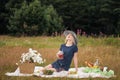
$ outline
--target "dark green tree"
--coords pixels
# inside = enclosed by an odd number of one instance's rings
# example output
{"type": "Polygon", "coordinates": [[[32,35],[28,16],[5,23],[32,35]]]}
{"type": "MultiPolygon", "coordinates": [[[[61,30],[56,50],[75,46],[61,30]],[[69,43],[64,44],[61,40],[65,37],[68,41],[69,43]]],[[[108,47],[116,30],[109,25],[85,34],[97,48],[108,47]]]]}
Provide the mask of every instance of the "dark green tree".
{"type": "Polygon", "coordinates": [[[7,29],[6,25],[8,22],[8,11],[5,6],[6,3],[7,5],[8,0],[0,0],[0,34],[7,34],[8,33],[8,29],[7,29]]]}
{"type": "Polygon", "coordinates": [[[114,27],[113,31],[114,29],[114,34],[117,34],[115,35],[119,34],[120,36],[120,1],[118,0],[111,0],[111,4],[112,14],[112,18],[114,27]]]}
{"type": "Polygon", "coordinates": [[[63,19],[63,23],[64,23],[66,29],[70,29],[76,31],[76,29],[80,29],[79,28],[85,31],[89,34],[92,33],[99,34],[99,32],[102,32],[109,35],[111,34],[115,34],[117,33],[118,35],[119,31],[118,32],[119,28],[119,9],[120,1],[118,0],[54,0],[56,1],[50,0],[41,0],[42,3],[47,5],[52,4],[56,9],[59,15],[61,15],[63,19]]]}
{"type": "Polygon", "coordinates": [[[38,4],[37,1],[35,4],[35,0],[3,0],[5,1],[1,1],[0,6],[1,7],[0,10],[0,34],[8,33],[8,30],[6,26],[8,25],[9,30],[13,33],[20,33],[24,34],[31,35],[31,33],[36,34],[42,34],[42,33],[47,35],[50,34],[55,31],[59,31],[63,30],[63,26],[61,25],[62,26],[58,28],[56,24],[63,24],[65,27],[65,29],[70,29],[74,31],[75,31],[78,29],[82,29],[82,31],[86,31],[87,34],[96,33],[94,34],[99,34],[99,32],[102,32],[109,35],[113,34],[118,35],[120,35],[120,1],[118,0],[38,0],[39,3],[39,1],[42,3],[38,4]],[[13,25],[16,26],[19,22],[19,28],[14,28],[12,27],[13,25]],[[38,16],[36,15],[40,14],[40,16],[38,16]],[[54,17],[56,14],[56,18],[54,17]],[[39,6],[40,8],[40,9],[38,8],[39,6]],[[23,4],[24,1],[24,6],[23,4]],[[7,23],[9,22],[10,24],[7,23]],[[31,30],[34,29],[33,31],[31,30]],[[18,31],[15,30],[20,30],[18,31]]]}
{"type": "Polygon", "coordinates": [[[28,4],[25,2],[27,1],[23,2],[23,3],[21,8],[19,9],[15,8],[15,10],[12,16],[10,17],[9,22],[10,26],[8,26],[8,28],[13,34],[26,35],[40,35],[44,34],[51,35],[53,31],[61,31],[63,28],[62,23],[62,19],[58,16],[56,11],[55,10],[52,6],[47,6],[41,5],[40,1],[36,0],[34,0],[34,1],[28,4]]]}
{"type": "Polygon", "coordinates": [[[49,35],[53,34],[52,33],[57,31],[58,32],[62,31],[64,28],[62,24],[62,18],[58,16],[57,12],[56,11],[51,4],[50,6],[49,6],[45,9],[43,19],[44,19],[43,23],[44,23],[43,27],[44,25],[44,34],[49,35]]]}

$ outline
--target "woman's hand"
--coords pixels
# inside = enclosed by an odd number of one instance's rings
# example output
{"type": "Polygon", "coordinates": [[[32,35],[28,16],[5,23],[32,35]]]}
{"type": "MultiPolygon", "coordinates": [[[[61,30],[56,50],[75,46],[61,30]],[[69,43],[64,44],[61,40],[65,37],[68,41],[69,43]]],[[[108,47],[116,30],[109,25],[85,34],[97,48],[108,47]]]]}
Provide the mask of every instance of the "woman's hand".
{"type": "Polygon", "coordinates": [[[56,55],[58,59],[63,59],[64,55],[62,51],[59,51],[56,55]]]}
{"type": "Polygon", "coordinates": [[[58,53],[60,54],[57,54],[58,59],[63,59],[63,55],[64,56],[62,53],[58,53]]]}

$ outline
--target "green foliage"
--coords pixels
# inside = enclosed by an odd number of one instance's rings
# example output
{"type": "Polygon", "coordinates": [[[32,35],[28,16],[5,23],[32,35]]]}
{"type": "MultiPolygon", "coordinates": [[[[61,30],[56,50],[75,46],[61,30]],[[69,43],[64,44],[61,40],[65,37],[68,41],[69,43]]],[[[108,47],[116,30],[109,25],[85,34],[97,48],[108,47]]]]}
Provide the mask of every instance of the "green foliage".
{"type": "Polygon", "coordinates": [[[78,29],[80,29],[88,34],[95,33],[95,34],[99,34],[99,32],[102,32],[108,35],[112,35],[112,34],[116,35],[120,35],[120,9],[119,4],[120,6],[120,1],[118,0],[3,0],[5,1],[1,1],[0,6],[1,7],[0,10],[0,34],[8,33],[10,30],[10,33],[24,35],[40,35],[44,34],[47,35],[51,35],[54,31],[60,32],[61,30],[68,29],[75,31],[78,29]],[[65,29],[64,27],[65,25],[65,29]]]}
{"type": "Polygon", "coordinates": [[[76,31],[78,29],[83,29],[81,30],[86,31],[86,33],[90,34],[92,33],[99,34],[99,32],[102,32],[109,35],[112,34],[120,34],[119,17],[120,19],[119,11],[120,7],[119,9],[120,2],[117,0],[78,0],[80,1],[76,0],[70,0],[72,1],[66,0],[54,0],[56,1],[50,0],[45,0],[43,1],[41,0],[42,3],[47,5],[49,4],[53,4],[53,5],[61,16],[63,17],[64,24],[68,30],[69,29],[76,31]]]}
{"type": "Polygon", "coordinates": [[[8,30],[6,26],[8,24],[6,24],[8,21],[8,9],[7,11],[4,5],[7,3],[8,0],[3,0],[5,1],[0,1],[0,34],[3,34],[8,33],[8,30]]]}
{"type": "Polygon", "coordinates": [[[24,1],[21,8],[19,9],[15,8],[15,12],[14,13],[9,20],[10,26],[8,26],[8,28],[11,32],[15,34],[15,32],[18,36],[18,34],[21,35],[41,35],[45,33],[47,33],[51,35],[52,33],[52,32],[56,31],[60,30],[59,31],[63,29],[62,23],[62,19],[59,17],[57,13],[53,7],[54,6],[42,6],[40,2],[41,1],[35,0],[29,4],[26,3],[26,1],[24,1]]]}
{"type": "Polygon", "coordinates": [[[48,34],[46,35],[50,34],[51,36],[52,33],[58,31],[56,32],[61,32],[59,31],[63,30],[62,22],[62,18],[58,16],[57,12],[55,11],[52,5],[49,6],[45,9],[43,18],[44,20],[44,28],[45,32],[44,30],[45,34],[48,34]]]}
{"type": "Polygon", "coordinates": [[[52,75],[54,71],[50,70],[45,70],[44,69],[43,74],[48,75],[52,75]]]}

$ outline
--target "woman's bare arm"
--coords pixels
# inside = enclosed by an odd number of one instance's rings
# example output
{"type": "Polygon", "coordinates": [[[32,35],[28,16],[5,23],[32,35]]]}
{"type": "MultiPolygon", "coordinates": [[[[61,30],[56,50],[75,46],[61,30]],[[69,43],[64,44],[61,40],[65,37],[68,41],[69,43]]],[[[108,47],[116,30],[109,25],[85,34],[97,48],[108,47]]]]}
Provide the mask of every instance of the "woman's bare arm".
{"type": "Polygon", "coordinates": [[[74,57],[73,58],[76,71],[78,71],[78,61],[77,57],[77,53],[78,52],[74,53],[74,57]]]}

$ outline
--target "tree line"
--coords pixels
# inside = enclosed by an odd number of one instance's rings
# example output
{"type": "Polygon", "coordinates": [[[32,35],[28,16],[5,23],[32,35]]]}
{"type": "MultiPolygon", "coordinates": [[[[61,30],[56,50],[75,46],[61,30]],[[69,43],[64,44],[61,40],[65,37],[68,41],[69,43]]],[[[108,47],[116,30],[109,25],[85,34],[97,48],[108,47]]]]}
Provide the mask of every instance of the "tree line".
{"type": "Polygon", "coordinates": [[[25,35],[29,36],[36,35],[52,35],[54,31],[60,33],[65,30],[71,30],[75,31],[77,30],[81,30],[87,34],[91,35],[92,34],[97,34],[116,35],[120,35],[120,1],[118,0],[1,0],[0,7],[1,7],[0,10],[0,34],[4,34],[21,35],[25,35]]]}

